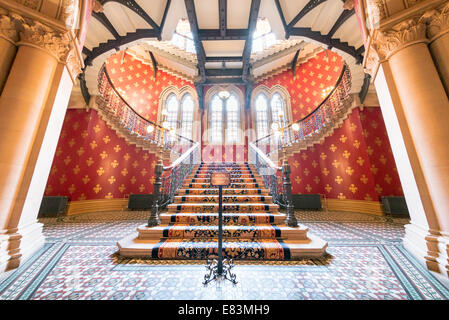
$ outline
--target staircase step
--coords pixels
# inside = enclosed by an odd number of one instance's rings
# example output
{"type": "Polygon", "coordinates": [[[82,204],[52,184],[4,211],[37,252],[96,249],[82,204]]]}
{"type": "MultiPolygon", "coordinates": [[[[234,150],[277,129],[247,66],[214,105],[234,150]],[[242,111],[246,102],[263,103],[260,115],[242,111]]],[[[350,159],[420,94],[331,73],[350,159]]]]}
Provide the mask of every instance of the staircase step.
{"type": "MultiPolygon", "coordinates": [[[[250,239],[278,239],[283,238],[305,240],[307,237],[308,228],[304,226],[300,226],[296,228],[292,228],[287,226],[274,226],[270,224],[259,224],[257,225],[227,225],[223,226],[223,238],[250,239]]],[[[218,225],[200,225],[174,224],[174,225],[151,227],[144,225],[137,228],[139,234],[138,238],[141,240],[147,239],[174,238],[182,239],[193,238],[198,238],[205,239],[209,238],[218,239],[218,225]]]]}
{"type": "MultiPolygon", "coordinates": [[[[269,223],[274,224],[282,224],[286,219],[286,215],[278,213],[275,214],[271,213],[245,213],[232,212],[228,213],[223,213],[223,224],[230,224],[247,225],[256,224],[265,224],[269,223]]],[[[218,224],[218,213],[176,213],[172,214],[162,213],[158,216],[162,224],[176,223],[191,224],[213,223],[218,224]]]]}
{"type": "MultiPolygon", "coordinates": [[[[249,203],[247,202],[256,203],[260,202],[265,203],[272,203],[272,196],[256,195],[223,195],[222,198],[223,203],[249,203]]],[[[174,197],[174,203],[196,203],[200,202],[207,203],[218,203],[219,199],[218,195],[180,195],[174,197]]]]}
{"type": "MultiPolygon", "coordinates": [[[[235,260],[295,260],[310,257],[318,257],[323,255],[327,246],[327,242],[313,235],[309,234],[307,240],[289,240],[285,241],[270,239],[242,239],[236,240],[226,239],[223,243],[223,256],[226,258],[231,258],[235,260]]],[[[218,246],[217,241],[212,240],[194,239],[167,239],[162,241],[145,239],[143,240],[137,238],[135,234],[121,240],[117,244],[121,255],[127,257],[135,257],[157,259],[201,260],[217,258],[218,246]]]]}
{"type": "MultiPolygon", "coordinates": [[[[244,213],[263,212],[278,212],[279,206],[275,204],[251,203],[233,203],[231,204],[225,203],[222,204],[223,212],[233,212],[235,211],[244,213]]],[[[204,203],[193,203],[171,204],[167,205],[169,213],[176,212],[192,212],[197,213],[218,212],[218,203],[204,203]]]]}
{"type": "MultiPolygon", "coordinates": [[[[254,178],[256,177],[252,174],[248,173],[239,173],[232,172],[230,175],[231,179],[234,178],[254,178]]],[[[211,174],[209,173],[197,173],[193,175],[192,175],[186,179],[193,178],[205,178],[210,179],[211,174]]]]}
{"type": "MultiPolygon", "coordinates": [[[[244,188],[248,188],[252,189],[257,188],[265,188],[264,184],[262,183],[232,183],[226,188],[234,188],[239,189],[244,188]]],[[[198,189],[210,188],[211,187],[210,183],[203,183],[195,182],[193,183],[190,182],[183,184],[182,188],[185,189],[189,188],[198,189]]]]}
{"type": "MultiPolygon", "coordinates": [[[[222,189],[223,196],[224,195],[268,195],[268,190],[266,189],[237,189],[225,188],[227,189],[222,189]]],[[[181,189],[178,191],[178,195],[218,195],[220,189],[216,188],[212,188],[196,189],[191,188],[193,189],[181,189]]]]}
{"type": "MultiPolygon", "coordinates": [[[[231,183],[259,183],[263,182],[262,178],[245,178],[231,177],[231,183]]],[[[208,178],[194,178],[190,180],[190,183],[210,183],[210,177],[206,177],[208,178]]]]}

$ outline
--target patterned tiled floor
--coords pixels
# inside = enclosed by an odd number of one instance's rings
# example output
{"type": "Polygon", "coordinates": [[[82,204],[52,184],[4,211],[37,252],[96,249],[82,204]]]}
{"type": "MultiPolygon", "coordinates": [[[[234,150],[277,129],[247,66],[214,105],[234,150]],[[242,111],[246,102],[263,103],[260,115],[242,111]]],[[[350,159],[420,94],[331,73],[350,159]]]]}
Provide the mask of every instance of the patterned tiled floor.
{"type": "Polygon", "coordinates": [[[238,282],[235,286],[229,282],[213,282],[206,286],[201,285],[205,272],[204,261],[157,261],[119,258],[115,241],[135,231],[136,226],[143,224],[148,212],[112,212],[99,214],[91,214],[61,219],[42,219],[47,242],[44,248],[16,270],[0,276],[0,299],[419,299],[449,299],[449,290],[404,250],[402,243],[406,219],[392,219],[354,213],[330,212],[297,212],[298,219],[310,228],[311,232],[329,241],[328,255],[319,259],[282,262],[237,262],[235,269],[238,282]]]}

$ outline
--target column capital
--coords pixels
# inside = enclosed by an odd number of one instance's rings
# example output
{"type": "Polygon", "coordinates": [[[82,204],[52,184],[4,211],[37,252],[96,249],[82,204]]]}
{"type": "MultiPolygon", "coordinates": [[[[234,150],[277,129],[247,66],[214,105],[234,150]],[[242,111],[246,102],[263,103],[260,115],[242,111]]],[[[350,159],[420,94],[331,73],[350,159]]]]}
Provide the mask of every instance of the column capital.
{"type": "Polygon", "coordinates": [[[46,25],[38,21],[25,18],[23,23],[21,25],[21,30],[19,33],[20,42],[19,40],[18,45],[26,45],[38,48],[45,51],[54,57],[59,62],[65,64],[74,82],[79,73],[81,72],[82,62],[74,44],[70,31],[63,32],[57,31],[46,25]]]}
{"type": "Polygon", "coordinates": [[[395,25],[391,28],[387,30],[376,30],[371,39],[365,60],[365,68],[367,73],[371,74],[372,77],[375,78],[379,64],[387,60],[396,53],[405,48],[411,45],[423,42],[426,43],[429,41],[426,35],[426,25],[419,15],[408,19],[395,25]]]}
{"type": "Polygon", "coordinates": [[[20,26],[20,24],[23,20],[21,16],[11,13],[1,8],[0,9],[0,38],[3,38],[10,42],[15,43],[19,40],[19,35],[18,31],[20,26]]]}
{"type": "Polygon", "coordinates": [[[447,3],[440,8],[432,10],[425,12],[421,19],[421,20],[427,24],[427,35],[431,42],[443,35],[449,32],[449,3],[447,3]]]}

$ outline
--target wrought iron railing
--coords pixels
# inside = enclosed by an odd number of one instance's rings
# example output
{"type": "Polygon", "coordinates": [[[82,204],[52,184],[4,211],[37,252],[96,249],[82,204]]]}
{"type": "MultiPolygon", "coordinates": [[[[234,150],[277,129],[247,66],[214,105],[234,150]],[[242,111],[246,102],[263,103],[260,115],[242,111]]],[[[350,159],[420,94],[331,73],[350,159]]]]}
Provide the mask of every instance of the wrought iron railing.
{"type": "Polygon", "coordinates": [[[193,146],[195,142],[176,133],[169,135],[162,126],[149,120],[144,118],[131,107],[112,83],[104,64],[98,74],[98,85],[99,95],[97,99],[97,104],[102,111],[115,121],[118,121],[119,125],[127,130],[130,135],[135,135],[139,138],[162,147],[166,150],[170,150],[178,155],[182,154],[187,150],[193,146]],[[147,129],[152,126],[152,130],[147,129]]]}
{"type": "MultiPolygon", "coordinates": [[[[295,123],[290,123],[285,129],[284,134],[286,147],[310,137],[324,128],[334,119],[338,118],[342,112],[346,110],[352,103],[351,86],[351,74],[348,67],[345,63],[336,85],[320,105],[313,110],[310,114],[296,122],[300,130],[295,131],[292,127],[295,123]]],[[[265,153],[268,154],[274,150],[279,150],[282,146],[280,135],[272,133],[254,141],[254,144],[265,153]]]]}
{"type": "Polygon", "coordinates": [[[181,187],[185,179],[192,171],[193,167],[201,162],[201,158],[200,143],[197,142],[169,166],[164,166],[161,158],[155,168],[155,172],[156,178],[154,186],[154,198],[150,217],[148,221],[148,227],[159,225],[159,221],[158,217],[159,211],[174,201],[174,197],[176,193],[181,187]]]}
{"type": "Polygon", "coordinates": [[[290,167],[285,157],[280,167],[273,163],[273,161],[260,149],[253,143],[249,143],[249,162],[255,166],[257,171],[264,181],[265,185],[273,199],[274,202],[287,211],[287,215],[286,224],[291,227],[297,227],[297,220],[294,214],[294,208],[291,190],[290,171],[291,173],[290,167]]]}

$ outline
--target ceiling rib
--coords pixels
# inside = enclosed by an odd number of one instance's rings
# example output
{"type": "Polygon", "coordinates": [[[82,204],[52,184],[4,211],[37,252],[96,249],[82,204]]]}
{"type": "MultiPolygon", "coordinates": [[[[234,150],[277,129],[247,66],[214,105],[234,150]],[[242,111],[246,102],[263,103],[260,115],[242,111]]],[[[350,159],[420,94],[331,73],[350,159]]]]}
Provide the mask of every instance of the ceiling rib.
{"type": "MultiPolygon", "coordinates": [[[[252,48],[252,37],[248,36],[245,42],[242,58],[243,65],[242,78],[244,82],[247,82],[249,73],[250,65],[249,61],[252,48]]],[[[260,0],[252,0],[248,25],[248,35],[251,35],[254,33],[256,27],[259,9],[260,7],[260,0]]]]}
{"type": "Polygon", "coordinates": [[[350,10],[346,10],[346,8],[341,14],[331,29],[327,35],[328,37],[332,37],[335,33],[349,18],[355,14],[355,13],[354,9],[350,10]]]}
{"type": "Polygon", "coordinates": [[[103,12],[97,12],[93,11],[92,13],[93,17],[97,19],[114,37],[116,39],[120,37],[120,36],[112,24],[103,12]]]}
{"type": "Polygon", "coordinates": [[[200,29],[199,32],[199,37],[200,41],[211,40],[246,40],[248,37],[248,30],[246,29],[228,29],[226,30],[226,34],[223,36],[221,32],[221,29],[200,29]]]}
{"type": "Polygon", "coordinates": [[[103,5],[107,3],[108,2],[115,2],[120,4],[135,12],[137,14],[143,19],[154,29],[159,32],[160,28],[150,16],[133,0],[103,0],[102,3],[103,5]]]}
{"type": "Polygon", "coordinates": [[[206,79],[205,66],[205,60],[206,56],[204,48],[202,43],[199,37],[199,31],[197,18],[195,9],[194,0],[185,0],[185,4],[190,25],[191,32],[193,36],[193,39],[196,50],[197,56],[199,74],[200,78],[199,82],[203,83],[206,79]]]}
{"type": "Polygon", "coordinates": [[[304,7],[293,19],[288,25],[287,27],[290,29],[294,27],[298,21],[302,19],[305,15],[321,4],[327,1],[328,0],[310,0],[304,7]]]}

